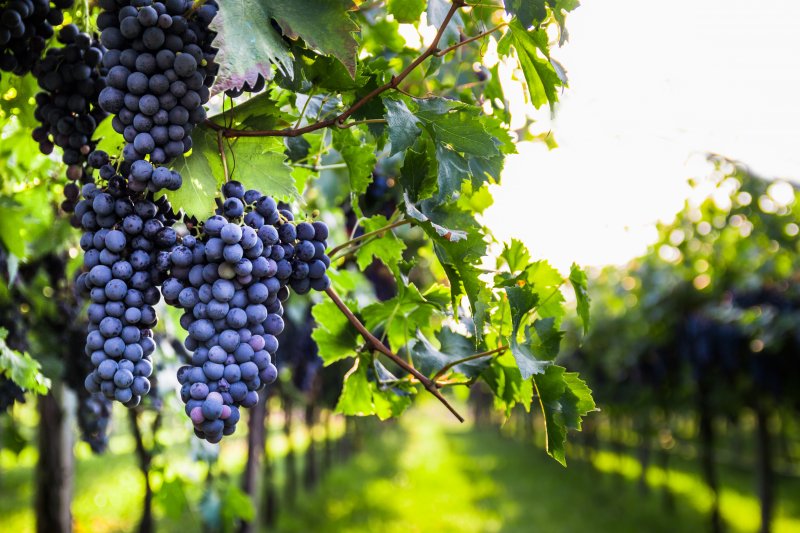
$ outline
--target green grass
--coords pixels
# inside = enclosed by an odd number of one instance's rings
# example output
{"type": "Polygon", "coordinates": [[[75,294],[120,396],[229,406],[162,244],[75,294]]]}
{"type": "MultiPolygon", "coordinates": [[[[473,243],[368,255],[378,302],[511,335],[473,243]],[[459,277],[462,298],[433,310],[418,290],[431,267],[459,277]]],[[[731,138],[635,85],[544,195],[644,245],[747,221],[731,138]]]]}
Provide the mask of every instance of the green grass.
{"type": "MultiPolygon", "coordinates": [[[[649,492],[643,495],[638,485],[639,465],[629,457],[602,452],[591,463],[574,460],[566,470],[532,446],[504,438],[495,431],[458,427],[430,412],[417,411],[403,418],[399,428],[370,443],[350,464],[335,468],[312,496],[305,498],[296,510],[284,512],[277,530],[283,532],[523,532],[540,531],[550,533],[583,531],[646,532],[705,531],[710,497],[691,464],[678,461],[668,477],[656,467],[648,471],[649,492]],[[675,508],[667,512],[659,487],[666,482],[674,494],[675,508]]],[[[723,469],[722,511],[731,531],[746,533],[758,529],[758,503],[749,490],[749,477],[723,469]]],[[[800,516],[786,514],[798,511],[788,503],[800,499],[800,481],[784,481],[774,533],[800,531],[800,516]]]]}
{"type": "MultiPolygon", "coordinates": [[[[423,404],[394,424],[388,424],[363,439],[363,450],[346,463],[337,463],[314,492],[300,495],[294,510],[279,506],[280,520],[273,532],[384,532],[546,532],[645,532],[705,531],[710,498],[698,475],[695,462],[672,457],[669,476],[655,466],[648,470],[649,493],[642,494],[638,482],[641,467],[629,456],[602,451],[590,462],[571,457],[569,468],[564,469],[535,446],[506,438],[495,431],[455,424],[436,404],[423,404]],[[674,496],[674,510],[664,510],[662,486],[667,484],[674,496]]],[[[129,435],[115,436],[108,456],[95,457],[80,447],[73,510],[77,533],[133,531],[140,516],[143,484],[136,466],[129,435]]],[[[33,530],[32,479],[36,456],[30,448],[12,462],[7,452],[0,453],[0,532],[24,533],[33,530]]],[[[758,528],[758,504],[752,492],[753,480],[749,472],[720,468],[722,515],[732,533],[750,533],[758,528]]],[[[800,532],[800,479],[781,479],[774,533],[800,532]]],[[[244,458],[244,440],[234,438],[223,447],[221,462],[233,472],[240,472],[244,458]]],[[[275,427],[271,433],[271,450],[275,459],[284,456],[287,442],[275,427]]],[[[187,449],[182,445],[169,448],[166,459],[171,464],[188,462],[187,449]]],[[[191,531],[197,524],[161,521],[159,531],[191,531]]],[[[285,475],[279,458],[275,469],[278,485],[285,475]]],[[[302,449],[308,437],[297,433],[296,442],[302,449]]],[[[302,463],[304,454],[299,450],[297,460],[302,463]]]]}

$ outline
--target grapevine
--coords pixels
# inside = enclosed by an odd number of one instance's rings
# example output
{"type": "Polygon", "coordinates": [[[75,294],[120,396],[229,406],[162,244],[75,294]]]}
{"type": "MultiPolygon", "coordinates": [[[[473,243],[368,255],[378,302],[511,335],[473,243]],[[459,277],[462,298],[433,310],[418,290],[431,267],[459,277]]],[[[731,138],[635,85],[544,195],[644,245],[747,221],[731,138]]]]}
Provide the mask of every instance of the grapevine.
{"type": "MultiPolygon", "coordinates": [[[[427,391],[463,422],[445,388],[486,382],[505,411],[532,400],[529,390],[561,391],[583,400],[569,420],[555,419],[561,436],[594,407],[587,386],[554,363],[557,345],[541,354],[542,337],[561,341],[560,320],[547,321],[567,280],[575,289],[581,321],[588,322],[588,303],[581,271],[575,266],[568,280],[512,242],[494,259],[490,233],[478,218],[515,142],[504,94],[489,66],[472,65],[466,85],[441,84],[441,80],[463,80],[458,61],[446,60],[495,38],[498,56],[519,62],[534,106],[554,105],[567,79],[551,57],[545,25],[563,26],[563,9],[547,3],[538,15],[507,2],[506,15],[460,0],[433,2],[400,8],[398,3],[317,3],[311,11],[298,2],[219,2],[212,0],[99,0],[62,13],[71,1],[45,5],[41,0],[4,1],[2,24],[19,35],[22,21],[40,33],[23,31],[30,53],[16,60],[14,72],[32,71],[41,90],[35,101],[33,137],[49,163],[60,159],[67,169],[62,209],[80,232],[81,264],[74,285],[86,305],[85,365],[69,363],[73,374],[84,374],[80,421],[95,450],[103,448],[111,400],[136,408],[151,389],[158,344],[153,339],[160,299],[181,310],[183,368],[178,371],[181,401],[198,437],[214,443],[235,432],[242,409],[258,405],[261,390],[276,380],[285,308],[293,291],[317,326],[309,329],[319,348],[308,375],[340,360],[341,394],[335,410],[347,415],[397,416],[410,405],[415,390],[427,391]],[[393,41],[385,48],[365,45],[380,20],[432,27],[416,50],[393,41]],[[376,288],[365,293],[354,287],[375,280],[376,288]],[[331,207],[347,213],[346,222],[331,216],[331,207]]],[[[553,456],[562,461],[563,440],[547,442],[553,456]]],[[[4,65],[12,65],[4,32],[0,29],[4,65]]],[[[559,403],[559,398],[542,398],[543,413],[559,403]]]]}

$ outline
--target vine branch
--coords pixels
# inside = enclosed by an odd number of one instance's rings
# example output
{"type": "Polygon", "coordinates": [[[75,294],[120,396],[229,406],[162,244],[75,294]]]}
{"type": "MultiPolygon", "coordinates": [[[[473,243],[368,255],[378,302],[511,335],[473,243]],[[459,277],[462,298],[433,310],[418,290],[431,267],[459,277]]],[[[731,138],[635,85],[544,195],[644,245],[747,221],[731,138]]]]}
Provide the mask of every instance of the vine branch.
{"type": "Polygon", "coordinates": [[[325,292],[360,334],[373,348],[387,357],[404,370],[413,376],[453,414],[460,422],[464,422],[464,419],[440,392],[436,384],[413,367],[402,358],[395,354],[370,332],[360,321],[340,298],[340,297],[330,286],[325,292]]]}
{"type": "MultiPolygon", "coordinates": [[[[452,18],[460,8],[467,5],[466,0],[453,0],[449,10],[429,47],[399,74],[392,77],[390,81],[367,94],[336,117],[329,118],[300,128],[289,128],[277,130],[243,130],[223,127],[209,120],[204,121],[206,125],[228,138],[243,137],[297,137],[315,131],[333,126],[346,128],[365,121],[357,121],[353,123],[346,123],[344,121],[376,97],[389,90],[397,88],[414,70],[428,58],[436,55],[439,51],[438,46],[452,18]]],[[[383,119],[368,119],[377,121],[383,119]]]]}

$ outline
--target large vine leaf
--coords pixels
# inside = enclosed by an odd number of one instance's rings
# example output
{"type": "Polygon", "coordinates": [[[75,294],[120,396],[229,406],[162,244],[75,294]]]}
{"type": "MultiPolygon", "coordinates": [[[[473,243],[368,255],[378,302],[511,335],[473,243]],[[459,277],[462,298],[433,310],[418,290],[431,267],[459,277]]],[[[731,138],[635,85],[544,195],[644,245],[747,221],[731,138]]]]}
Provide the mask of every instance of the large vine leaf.
{"type": "Polygon", "coordinates": [[[347,12],[356,8],[351,0],[262,0],[267,7],[271,15],[278,23],[286,36],[294,40],[302,38],[307,45],[325,54],[334,56],[346,67],[351,76],[355,78],[358,44],[352,33],[359,32],[359,27],[347,12]]]}
{"type": "MultiPolygon", "coordinates": [[[[379,260],[390,269],[396,272],[399,264],[403,259],[403,252],[406,247],[404,241],[398,238],[391,229],[383,233],[376,238],[370,239],[357,249],[356,256],[357,264],[362,271],[372,263],[374,258],[379,260]]],[[[365,233],[379,230],[383,227],[387,226],[390,222],[382,215],[377,215],[361,222],[365,233]]]]}
{"type": "Polygon", "coordinates": [[[581,430],[582,417],[595,410],[595,404],[590,390],[585,382],[579,378],[577,373],[568,373],[562,366],[550,365],[544,373],[533,377],[543,414],[545,418],[547,450],[548,454],[566,467],[565,447],[568,430],[581,430]]]}
{"type": "Polygon", "coordinates": [[[430,197],[436,193],[437,182],[436,169],[434,163],[433,144],[427,135],[418,139],[414,145],[406,151],[400,175],[400,182],[410,201],[416,202],[430,197]]]}
{"type": "Polygon", "coordinates": [[[566,81],[560,77],[549,56],[548,37],[545,29],[527,31],[517,19],[513,19],[509,25],[509,29],[498,43],[498,52],[503,55],[508,55],[511,47],[515,48],[526,80],[532,103],[537,109],[546,104],[553,108],[558,99],[558,87],[566,87],[566,81]]]}
{"type": "Polygon", "coordinates": [[[414,284],[405,282],[401,278],[398,282],[398,293],[392,298],[383,302],[378,302],[365,307],[361,311],[365,325],[370,331],[382,331],[391,346],[395,349],[405,345],[415,337],[417,330],[431,332],[434,325],[431,320],[438,307],[436,303],[429,301],[422,295],[414,284]]]}
{"type": "Polygon", "coordinates": [[[415,115],[411,112],[405,102],[401,100],[386,97],[382,99],[386,110],[385,118],[388,124],[389,139],[391,147],[389,155],[393,155],[411,147],[422,132],[418,126],[419,121],[415,115]]]}
{"type": "MultiPolygon", "coordinates": [[[[427,17],[428,24],[438,28],[443,24],[444,20],[452,5],[450,1],[446,0],[428,0],[427,17]]],[[[464,23],[460,13],[457,11],[451,19],[443,35],[442,43],[448,43],[459,40],[460,36],[460,32],[464,27],[464,23]]]]}
{"type": "Polygon", "coordinates": [[[201,220],[213,215],[216,206],[214,200],[218,190],[224,178],[216,141],[216,136],[209,128],[196,128],[193,134],[193,149],[188,155],[180,156],[171,167],[182,175],[183,185],[176,191],[168,191],[164,193],[173,206],[180,207],[188,214],[201,220]]]}
{"type": "Polygon", "coordinates": [[[491,134],[485,130],[482,120],[476,118],[479,113],[478,108],[455,102],[434,98],[425,100],[418,100],[419,111],[415,114],[430,131],[433,138],[440,144],[447,145],[456,151],[480,157],[492,157],[500,154],[491,134]]]}
{"type": "Polygon", "coordinates": [[[540,297],[530,285],[520,287],[516,286],[506,288],[507,295],[512,319],[512,330],[510,340],[510,347],[524,380],[534,375],[543,373],[558,353],[564,333],[558,330],[556,321],[553,316],[535,320],[532,329],[525,325],[530,312],[539,307],[540,297]],[[520,341],[520,329],[524,329],[524,339],[520,341]]]}
{"type": "Polygon", "coordinates": [[[542,21],[547,16],[546,0],[504,0],[505,10],[511,15],[516,15],[522,25],[527,28],[542,21]]]}
{"type": "Polygon", "coordinates": [[[419,221],[421,226],[432,240],[434,244],[434,251],[450,282],[453,307],[458,307],[459,299],[463,296],[467,296],[475,328],[475,341],[480,342],[482,337],[489,303],[492,298],[490,289],[480,277],[483,273],[480,264],[485,254],[487,246],[481,226],[469,212],[463,210],[455,203],[443,203],[435,199],[426,200],[421,203],[419,211],[406,199],[405,209],[408,214],[419,221]]]}
{"type": "Polygon", "coordinates": [[[369,381],[367,375],[367,364],[361,359],[357,359],[355,368],[350,371],[345,377],[342,392],[336,406],[335,411],[348,416],[367,416],[375,413],[375,409],[372,401],[372,393],[369,381]]]}
{"type": "Polygon", "coordinates": [[[292,59],[287,45],[273,27],[270,20],[273,13],[269,2],[265,0],[227,0],[220,3],[219,11],[210,24],[210,29],[218,33],[212,45],[220,48],[216,59],[220,67],[213,90],[218,93],[232,88],[241,89],[245,82],[255,84],[259,74],[270,80],[272,76],[272,63],[287,77],[293,77],[292,59]]]}
{"type": "Polygon", "coordinates": [[[418,21],[422,13],[425,9],[426,4],[426,0],[389,0],[387,8],[388,12],[392,14],[397,21],[401,23],[414,23],[418,21]]]}
{"type": "Polygon", "coordinates": [[[300,198],[292,172],[292,168],[286,162],[285,147],[283,142],[277,137],[263,139],[249,138],[240,138],[229,146],[225,144],[225,149],[231,171],[231,178],[241,182],[245,188],[257,189],[263,193],[288,202],[300,198]]]}
{"type": "Polygon", "coordinates": [[[505,412],[506,416],[510,416],[512,410],[518,403],[529,411],[533,396],[533,380],[523,380],[512,353],[507,352],[493,359],[481,375],[481,377],[487,384],[494,395],[494,402],[495,406],[505,412]]]}
{"type": "Polygon", "coordinates": [[[356,360],[355,366],[346,376],[342,392],[336,407],[336,412],[351,416],[360,416],[377,415],[379,419],[384,420],[401,414],[411,404],[412,396],[415,392],[414,388],[409,384],[403,384],[395,383],[397,378],[390,373],[379,361],[371,361],[370,356],[362,356],[356,360]]]}
{"type": "MultiPolygon", "coordinates": [[[[426,337],[420,335],[411,353],[414,366],[424,374],[431,377],[447,365],[455,361],[475,355],[475,344],[471,339],[454,332],[446,326],[436,334],[441,346],[438,350],[426,337]]],[[[492,355],[487,356],[463,362],[453,366],[452,370],[470,379],[478,377],[485,368],[490,364],[492,355]]]]}
{"type": "Polygon", "coordinates": [[[318,352],[325,365],[356,355],[359,341],[358,333],[350,324],[346,317],[331,300],[327,299],[313,306],[312,314],[316,323],[312,336],[318,347],[318,352]]]}
{"type": "Polygon", "coordinates": [[[376,162],[375,143],[362,138],[359,131],[349,128],[342,130],[333,130],[333,147],[339,152],[348,168],[350,187],[351,192],[355,194],[365,193],[372,180],[372,173],[376,162]]]}
{"type": "Polygon", "coordinates": [[[109,154],[113,155],[121,153],[125,144],[125,141],[121,134],[117,133],[112,126],[113,115],[109,115],[98,125],[92,137],[98,141],[95,148],[97,150],[103,151],[109,154]]]}

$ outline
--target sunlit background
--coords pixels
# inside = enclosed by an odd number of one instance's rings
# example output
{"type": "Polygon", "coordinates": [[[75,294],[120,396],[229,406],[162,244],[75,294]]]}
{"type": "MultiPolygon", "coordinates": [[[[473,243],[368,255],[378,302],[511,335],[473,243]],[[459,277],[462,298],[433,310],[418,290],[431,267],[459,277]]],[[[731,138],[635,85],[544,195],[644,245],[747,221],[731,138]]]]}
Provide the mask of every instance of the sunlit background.
{"type": "MultiPolygon", "coordinates": [[[[788,0],[753,3],[740,0],[680,1],[659,3],[624,0],[586,1],[569,17],[570,41],[553,56],[568,67],[569,83],[551,123],[548,111],[538,114],[537,132],[552,131],[559,148],[551,151],[542,143],[520,145],[519,154],[509,160],[502,185],[494,190],[495,204],[487,213],[487,222],[501,240],[520,237],[537,257],[547,258],[564,271],[573,260],[585,265],[618,264],[640,254],[655,238],[654,222],[674,216],[690,192],[685,180],[705,176],[711,168],[704,156],[709,151],[743,162],[761,176],[800,179],[800,4],[788,0]]],[[[523,93],[510,91],[516,106],[524,106],[523,93]]]]}

